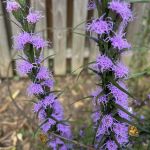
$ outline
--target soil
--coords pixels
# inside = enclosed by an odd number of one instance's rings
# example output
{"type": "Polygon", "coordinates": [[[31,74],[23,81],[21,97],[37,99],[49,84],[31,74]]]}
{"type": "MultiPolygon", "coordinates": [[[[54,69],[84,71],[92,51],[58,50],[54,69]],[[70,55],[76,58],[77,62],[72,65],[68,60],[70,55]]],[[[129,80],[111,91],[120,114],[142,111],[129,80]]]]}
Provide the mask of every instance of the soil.
{"type": "MultiPolygon", "coordinates": [[[[37,118],[36,117],[32,110],[32,98],[27,96],[26,92],[26,88],[30,82],[26,79],[20,79],[17,77],[13,79],[7,80],[1,81],[0,86],[0,150],[40,150],[46,148],[41,148],[41,142],[39,136],[35,136],[34,134],[38,126],[37,118]]],[[[89,113],[91,109],[91,99],[79,100],[88,96],[94,87],[94,79],[91,75],[83,74],[77,81],[77,77],[75,76],[56,77],[56,90],[64,90],[63,94],[60,96],[60,100],[64,106],[65,118],[69,119],[72,123],[72,128],[76,129],[74,128],[77,123],[79,127],[89,121],[90,115],[89,113]]]]}

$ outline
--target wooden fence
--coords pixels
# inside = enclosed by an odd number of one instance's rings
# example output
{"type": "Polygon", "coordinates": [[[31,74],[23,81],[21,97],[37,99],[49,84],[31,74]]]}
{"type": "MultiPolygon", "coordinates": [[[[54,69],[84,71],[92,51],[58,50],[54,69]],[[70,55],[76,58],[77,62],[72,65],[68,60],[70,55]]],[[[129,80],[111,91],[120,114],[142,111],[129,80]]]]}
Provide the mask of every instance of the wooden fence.
{"type": "MultiPolygon", "coordinates": [[[[87,20],[97,13],[90,11],[86,11],[88,0],[30,0],[30,6],[37,10],[42,11],[44,16],[43,20],[39,22],[36,28],[36,31],[41,33],[45,39],[51,40],[54,46],[50,49],[45,49],[45,56],[56,54],[54,57],[46,61],[44,65],[51,67],[56,75],[64,75],[68,72],[72,71],[83,65],[85,61],[93,61],[97,53],[96,45],[84,37],[72,32],[78,32],[83,34],[87,34],[84,28],[85,24],[80,25],[76,30],[71,30],[75,27],[82,22],[87,20]]],[[[9,65],[9,64],[15,55],[15,50],[12,49],[11,37],[19,32],[18,28],[13,22],[9,22],[8,17],[12,20],[16,21],[10,14],[10,16],[6,13],[4,4],[1,0],[0,5],[0,77],[6,77],[8,72],[8,65],[9,67],[9,75],[10,77],[14,75],[14,71],[13,70],[15,62],[9,65]]],[[[139,8],[138,13],[141,19],[143,15],[143,9],[145,8],[145,4],[137,4],[133,7],[137,8],[141,7],[139,8]]],[[[139,27],[135,30],[132,26],[133,24],[128,28],[136,33],[139,29],[139,27]]],[[[133,35],[129,32],[129,38],[132,39],[133,35]]]]}

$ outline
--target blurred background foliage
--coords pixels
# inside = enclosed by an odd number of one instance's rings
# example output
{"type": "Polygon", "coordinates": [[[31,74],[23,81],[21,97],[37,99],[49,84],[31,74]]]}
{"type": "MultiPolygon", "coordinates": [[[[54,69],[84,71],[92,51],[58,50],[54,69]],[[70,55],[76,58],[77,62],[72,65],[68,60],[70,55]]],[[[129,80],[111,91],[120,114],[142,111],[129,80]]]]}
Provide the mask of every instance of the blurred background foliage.
{"type": "MultiPolygon", "coordinates": [[[[148,3],[149,7],[146,7],[148,8],[144,10],[144,14],[142,23],[141,27],[141,31],[137,33],[136,38],[137,39],[135,43],[134,44],[136,45],[134,49],[133,47],[133,54],[130,61],[129,65],[133,73],[134,71],[135,75],[137,73],[142,73],[141,76],[129,79],[128,82],[128,83],[131,93],[137,97],[138,99],[137,101],[133,102],[131,106],[132,106],[133,110],[144,123],[145,127],[149,132],[150,130],[150,96],[149,98],[150,90],[150,57],[149,59],[150,53],[150,8],[149,10],[150,5],[148,3]]],[[[146,135],[141,133],[140,135],[139,133],[139,137],[135,137],[134,140],[132,149],[135,150],[149,150],[150,148],[150,134],[146,134],[146,135]]]]}

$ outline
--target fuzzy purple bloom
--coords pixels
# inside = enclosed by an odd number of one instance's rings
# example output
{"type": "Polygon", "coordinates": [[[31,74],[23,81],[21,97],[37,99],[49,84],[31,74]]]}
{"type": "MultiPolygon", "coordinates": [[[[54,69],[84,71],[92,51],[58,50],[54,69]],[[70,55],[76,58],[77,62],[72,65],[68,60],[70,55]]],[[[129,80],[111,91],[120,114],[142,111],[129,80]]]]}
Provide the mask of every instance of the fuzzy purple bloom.
{"type": "Polygon", "coordinates": [[[59,123],[57,126],[57,130],[60,132],[61,136],[69,138],[71,138],[71,129],[69,125],[65,124],[63,124],[59,123]]]}
{"type": "Polygon", "coordinates": [[[97,102],[100,106],[100,104],[106,104],[108,102],[107,97],[107,95],[102,95],[104,96],[100,96],[97,100],[97,102]]]}
{"type": "Polygon", "coordinates": [[[114,121],[114,118],[110,115],[105,115],[102,119],[102,126],[108,131],[109,128],[113,128],[112,127],[114,121]]]}
{"type": "Polygon", "coordinates": [[[110,150],[117,150],[118,148],[117,144],[113,141],[112,140],[108,140],[110,141],[107,141],[106,146],[107,149],[110,150]]]}
{"type": "Polygon", "coordinates": [[[46,86],[44,87],[49,87],[51,90],[54,86],[54,81],[51,77],[51,79],[48,79],[42,82],[41,85],[46,86]]]}
{"type": "Polygon", "coordinates": [[[34,104],[34,106],[33,111],[37,113],[38,112],[42,109],[43,105],[42,101],[38,101],[38,102],[34,104]]]}
{"type": "Polygon", "coordinates": [[[18,3],[14,0],[7,0],[7,3],[6,8],[7,12],[11,13],[12,12],[14,11],[15,12],[21,8],[20,4],[18,3]]]}
{"type": "Polygon", "coordinates": [[[39,112],[38,113],[38,119],[42,122],[43,122],[47,119],[47,115],[44,109],[41,108],[39,112]]]}
{"type": "Polygon", "coordinates": [[[112,61],[111,60],[111,59],[104,55],[99,55],[96,60],[96,64],[101,72],[103,72],[111,69],[113,65],[112,61]]]}
{"type": "MultiPolygon", "coordinates": [[[[108,87],[115,99],[115,102],[120,105],[123,106],[123,105],[127,105],[128,103],[127,98],[128,100],[128,95],[119,89],[115,86],[111,84],[109,85],[108,86],[108,87]]],[[[118,83],[121,87],[126,89],[124,84],[120,82],[118,83]]]]}
{"type": "Polygon", "coordinates": [[[50,118],[49,118],[46,123],[44,123],[41,127],[42,131],[45,133],[47,133],[50,129],[52,126],[56,124],[56,121],[50,118]]]}
{"type": "Polygon", "coordinates": [[[109,4],[108,8],[112,10],[113,11],[114,11],[121,16],[123,20],[127,22],[132,21],[134,17],[133,16],[132,12],[130,8],[131,7],[130,4],[124,1],[120,0],[111,0],[113,1],[109,2],[109,4]]]}
{"type": "Polygon", "coordinates": [[[54,150],[58,150],[59,147],[59,150],[67,150],[67,148],[64,142],[59,138],[50,137],[49,141],[51,142],[48,142],[48,146],[52,148],[54,150]]]}
{"type": "Polygon", "coordinates": [[[27,89],[27,92],[29,96],[31,96],[40,94],[44,93],[43,89],[41,85],[36,83],[31,83],[27,89]]]}
{"type": "Polygon", "coordinates": [[[44,109],[45,108],[49,106],[52,107],[52,105],[54,102],[56,98],[56,96],[55,95],[51,93],[52,94],[50,94],[47,96],[42,100],[43,104],[44,109]]]}
{"type": "Polygon", "coordinates": [[[55,100],[53,104],[53,108],[54,112],[53,112],[52,116],[58,120],[63,120],[64,116],[64,113],[63,108],[61,104],[58,100],[55,100]]]}
{"type": "Polygon", "coordinates": [[[50,42],[46,41],[38,35],[33,35],[31,41],[34,47],[38,50],[38,49],[42,49],[48,46],[50,44],[48,43],[50,42]]]}
{"type": "Polygon", "coordinates": [[[93,104],[96,105],[97,99],[100,94],[101,96],[102,90],[102,89],[98,87],[96,89],[92,91],[91,95],[93,98],[93,104]]]}
{"type": "Polygon", "coordinates": [[[92,10],[96,8],[96,5],[94,0],[90,0],[88,3],[88,7],[87,5],[88,10],[92,10]]]}
{"type": "Polygon", "coordinates": [[[92,91],[91,96],[95,99],[102,91],[103,90],[99,87],[97,87],[96,90],[94,90],[92,91]]]}
{"type": "Polygon", "coordinates": [[[116,135],[116,139],[120,145],[122,145],[128,143],[129,139],[128,141],[128,135],[120,136],[122,135],[116,135]]]}
{"type": "Polygon", "coordinates": [[[96,90],[92,92],[91,96],[93,97],[93,103],[96,107],[97,103],[98,105],[107,103],[107,95],[102,94],[102,89],[101,88],[97,88],[96,90]]]}
{"type": "Polygon", "coordinates": [[[16,36],[14,36],[14,47],[13,45],[14,49],[19,50],[23,50],[25,45],[28,43],[30,43],[31,37],[31,35],[30,34],[26,32],[23,32],[21,33],[16,36]]]}
{"type": "Polygon", "coordinates": [[[19,74],[19,75],[23,76],[31,72],[33,67],[33,65],[27,61],[23,60],[19,61],[17,61],[16,66],[17,71],[19,74]]]}
{"type": "Polygon", "coordinates": [[[112,46],[116,49],[120,50],[125,49],[130,49],[131,47],[131,46],[127,41],[124,37],[123,39],[124,35],[125,34],[116,34],[114,37],[110,38],[110,40],[112,44],[112,46]]]}
{"type": "Polygon", "coordinates": [[[116,78],[123,78],[128,76],[129,70],[123,63],[119,62],[117,64],[113,66],[112,70],[113,70],[116,78]]]}
{"type": "Polygon", "coordinates": [[[96,123],[96,126],[101,116],[100,112],[98,111],[96,111],[92,113],[91,117],[95,125],[96,123]]]}
{"type": "Polygon", "coordinates": [[[112,29],[113,27],[113,23],[109,20],[103,20],[103,16],[97,19],[92,20],[92,22],[87,24],[86,26],[86,30],[92,32],[94,32],[100,35],[104,34],[108,34],[112,29]]]}
{"type": "Polygon", "coordinates": [[[34,24],[38,22],[42,17],[42,16],[41,12],[37,11],[30,11],[28,15],[27,14],[27,19],[28,23],[34,24]]]}
{"type": "Polygon", "coordinates": [[[97,138],[100,137],[100,136],[105,134],[107,130],[106,130],[105,126],[101,125],[98,127],[98,129],[96,135],[97,138]]]}
{"type": "Polygon", "coordinates": [[[128,134],[128,126],[122,123],[114,123],[113,126],[113,130],[116,135],[120,135],[124,137],[126,137],[128,134]]]}
{"type": "Polygon", "coordinates": [[[42,66],[39,68],[39,69],[38,73],[36,77],[37,79],[41,80],[45,79],[44,80],[51,78],[49,77],[51,76],[49,71],[46,67],[42,66]]]}
{"type": "MultiPolygon", "coordinates": [[[[130,116],[123,111],[119,110],[118,111],[118,115],[122,118],[127,119],[125,120],[130,120],[130,116]]],[[[128,108],[127,111],[129,111],[128,108]]],[[[122,107],[123,107],[123,106],[122,105],[122,107]]]]}

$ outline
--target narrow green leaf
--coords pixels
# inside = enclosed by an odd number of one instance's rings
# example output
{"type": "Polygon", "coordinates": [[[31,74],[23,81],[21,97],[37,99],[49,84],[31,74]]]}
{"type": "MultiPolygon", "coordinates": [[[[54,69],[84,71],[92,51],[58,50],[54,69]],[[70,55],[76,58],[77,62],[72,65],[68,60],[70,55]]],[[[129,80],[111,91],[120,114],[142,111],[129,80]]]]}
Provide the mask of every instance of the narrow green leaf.
{"type": "Polygon", "coordinates": [[[56,55],[57,54],[52,54],[54,55],[50,55],[44,58],[41,62],[41,63],[50,58],[56,55]]]}
{"type": "Polygon", "coordinates": [[[97,43],[99,42],[97,38],[89,36],[88,35],[76,32],[72,32],[75,34],[77,34],[88,38],[91,39],[97,43]]]}
{"type": "Polygon", "coordinates": [[[146,75],[148,75],[146,74],[150,72],[148,71],[143,71],[145,72],[136,73],[128,77],[130,78],[127,79],[131,79],[136,78],[146,75]]]}
{"type": "Polygon", "coordinates": [[[98,75],[100,75],[100,73],[93,69],[89,67],[88,69],[97,74],[98,75]]]}
{"type": "Polygon", "coordinates": [[[140,119],[138,118],[129,112],[121,106],[115,103],[114,105],[121,110],[130,116],[138,120],[140,119]]]}
{"type": "Polygon", "coordinates": [[[92,18],[88,20],[85,20],[79,24],[74,27],[73,28],[72,30],[74,31],[75,30],[81,25],[89,21],[93,20],[93,18],[92,18]]]}
{"type": "Polygon", "coordinates": [[[80,66],[80,67],[75,70],[70,73],[72,74],[76,72],[76,71],[82,68],[84,68],[90,65],[90,64],[94,64],[96,62],[94,61],[92,62],[90,62],[85,65],[80,66]]]}
{"type": "Polygon", "coordinates": [[[37,133],[41,126],[45,124],[48,120],[47,118],[45,121],[44,121],[38,126],[33,135],[35,137],[37,133]]]}
{"type": "Polygon", "coordinates": [[[86,96],[88,97],[84,97],[75,101],[76,102],[71,103],[71,105],[75,104],[75,103],[80,101],[83,100],[90,98],[92,98],[92,96],[86,96]]]}
{"type": "Polygon", "coordinates": [[[133,3],[140,3],[138,2],[142,3],[146,3],[150,2],[150,0],[127,0],[128,2],[133,3]]]}
{"type": "Polygon", "coordinates": [[[123,92],[125,93],[132,98],[136,100],[136,98],[131,94],[119,85],[116,81],[112,80],[110,82],[119,89],[123,92]]]}

